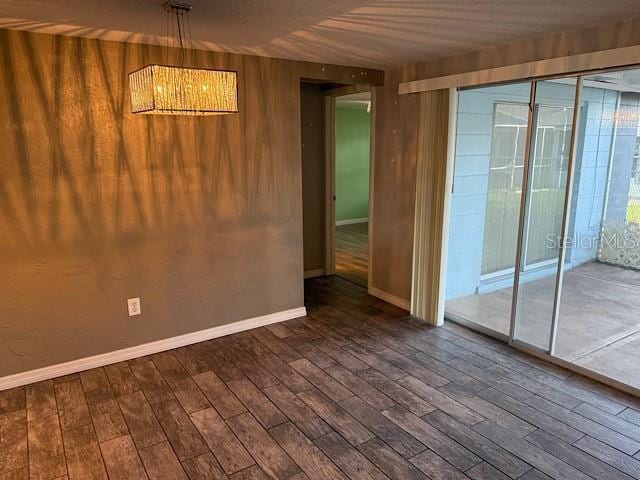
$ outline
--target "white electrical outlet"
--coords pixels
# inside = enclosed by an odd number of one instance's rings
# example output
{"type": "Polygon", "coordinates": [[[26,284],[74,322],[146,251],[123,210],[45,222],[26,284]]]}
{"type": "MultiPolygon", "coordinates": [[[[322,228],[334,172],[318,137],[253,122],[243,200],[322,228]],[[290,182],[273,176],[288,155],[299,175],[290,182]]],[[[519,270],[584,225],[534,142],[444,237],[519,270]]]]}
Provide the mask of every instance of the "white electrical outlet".
{"type": "Polygon", "coordinates": [[[129,316],[133,316],[142,314],[141,313],[141,307],[140,298],[132,298],[127,300],[129,316]]]}

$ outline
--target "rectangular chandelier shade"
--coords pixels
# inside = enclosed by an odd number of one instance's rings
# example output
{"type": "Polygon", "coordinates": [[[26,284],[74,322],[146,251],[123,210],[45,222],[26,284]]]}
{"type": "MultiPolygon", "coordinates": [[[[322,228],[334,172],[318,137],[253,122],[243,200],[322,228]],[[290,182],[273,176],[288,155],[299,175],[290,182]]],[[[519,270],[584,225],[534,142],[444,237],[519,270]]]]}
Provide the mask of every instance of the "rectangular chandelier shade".
{"type": "Polygon", "coordinates": [[[178,67],[158,65],[150,65],[129,74],[129,82],[132,112],[145,114],[194,115],[218,115],[234,113],[238,113],[237,73],[233,71],[178,67]]]}

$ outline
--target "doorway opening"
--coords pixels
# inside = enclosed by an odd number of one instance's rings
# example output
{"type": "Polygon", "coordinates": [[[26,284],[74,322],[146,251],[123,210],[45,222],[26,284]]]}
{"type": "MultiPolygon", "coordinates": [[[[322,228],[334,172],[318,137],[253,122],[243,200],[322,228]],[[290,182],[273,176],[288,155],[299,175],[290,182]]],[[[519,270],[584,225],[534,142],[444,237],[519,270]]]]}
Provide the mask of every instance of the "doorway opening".
{"type": "Polygon", "coordinates": [[[371,97],[370,91],[336,97],[335,109],[335,274],[364,287],[368,287],[368,257],[369,243],[368,239],[369,211],[370,132],[371,122],[371,97]]]}
{"type": "Polygon", "coordinates": [[[328,275],[335,275],[367,289],[369,274],[369,199],[372,112],[371,92],[360,87],[301,82],[301,142],[303,207],[304,273],[305,279],[328,275]]]}

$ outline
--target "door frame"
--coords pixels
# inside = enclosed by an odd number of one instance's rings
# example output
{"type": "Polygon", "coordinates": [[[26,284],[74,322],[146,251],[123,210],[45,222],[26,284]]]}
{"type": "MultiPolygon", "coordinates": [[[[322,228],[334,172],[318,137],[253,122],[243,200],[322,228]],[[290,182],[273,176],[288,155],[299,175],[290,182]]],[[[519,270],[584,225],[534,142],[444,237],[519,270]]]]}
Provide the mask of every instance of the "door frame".
{"type": "Polygon", "coordinates": [[[335,118],[336,96],[328,94],[325,97],[324,109],[325,131],[325,226],[325,275],[335,275],[335,155],[336,151],[335,138],[335,118]]]}
{"type": "Polygon", "coordinates": [[[367,237],[368,245],[367,288],[371,289],[373,202],[373,178],[375,143],[375,114],[376,110],[375,91],[370,85],[350,85],[325,91],[324,117],[325,123],[324,127],[325,143],[325,275],[335,275],[335,252],[336,248],[335,235],[335,202],[336,166],[335,113],[337,97],[358,93],[370,92],[370,129],[369,152],[369,174],[368,233],[367,237]]]}

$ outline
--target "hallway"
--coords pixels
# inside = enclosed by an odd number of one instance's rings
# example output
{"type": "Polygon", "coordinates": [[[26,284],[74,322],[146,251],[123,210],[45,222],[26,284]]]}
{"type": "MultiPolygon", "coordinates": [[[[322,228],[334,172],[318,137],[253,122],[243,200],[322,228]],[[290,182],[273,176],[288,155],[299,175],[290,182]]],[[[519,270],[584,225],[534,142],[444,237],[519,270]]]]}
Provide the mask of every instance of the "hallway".
{"type": "Polygon", "coordinates": [[[336,275],[346,279],[359,285],[366,288],[368,281],[368,222],[353,224],[336,226],[336,251],[335,255],[336,263],[336,275]]]}

